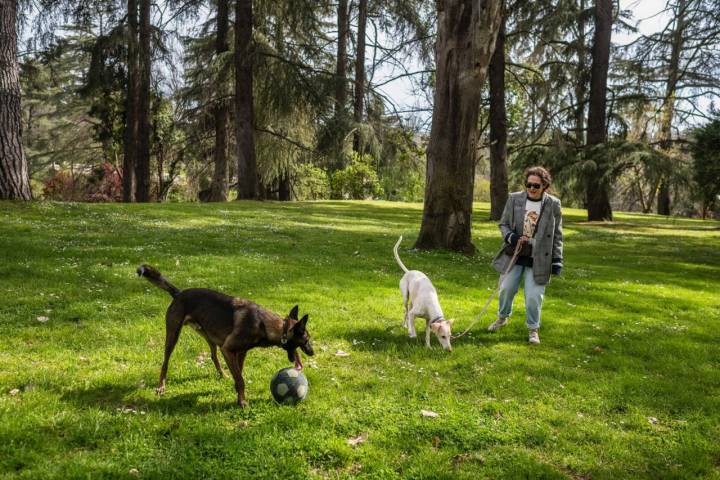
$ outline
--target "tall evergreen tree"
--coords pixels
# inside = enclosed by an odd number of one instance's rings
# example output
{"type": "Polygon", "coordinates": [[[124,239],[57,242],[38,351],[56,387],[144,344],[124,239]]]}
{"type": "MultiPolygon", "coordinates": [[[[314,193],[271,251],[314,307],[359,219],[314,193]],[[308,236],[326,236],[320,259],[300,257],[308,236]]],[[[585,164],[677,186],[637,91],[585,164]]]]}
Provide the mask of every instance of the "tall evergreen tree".
{"type": "Polygon", "coordinates": [[[135,200],[139,202],[150,202],[150,167],[151,99],[151,69],[152,65],[151,38],[150,0],[139,0],[139,42],[138,46],[139,78],[138,101],[138,130],[136,164],[136,193],[135,200]]]}
{"type": "Polygon", "coordinates": [[[471,222],[476,143],[480,93],[495,46],[496,37],[502,22],[502,2],[498,0],[446,0],[438,3],[438,31],[436,47],[436,80],[431,132],[427,152],[426,188],[422,224],[415,246],[419,248],[444,248],[472,254],[475,248],[471,241],[471,222]]]}
{"type": "MultiPolygon", "coordinates": [[[[612,24],[612,0],[595,0],[595,30],[593,43],[587,138],[587,147],[593,147],[604,144],[607,140],[606,114],[607,92],[607,82],[612,24]]],[[[607,168],[606,153],[603,149],[594,148],[586,153],[592,157],[595,168],[587,173],[586,201],[588,212],[588,220],[612,220],[612,210],[609,199],[609,185],[607,168]]]]}
{"type": "Polygon", "coordinates": [[[27,163],[21,139],[21,97],[18,73],[17,51],[16,0],[0,0],[0,199],[14,199],[31,200],[31,194],[27,163]]]}
{"type": "Polygon", "coordinates": [[[237,151],[238,173],[238,199],[259,199],[259,180],[257,170],[254,133],[253,79],[253,62],[254,50],[252,37],[253,27],[253,9],[252,0],[236,0],[235,43],[235,131],[237,151]]]}
{"type": "Polygon", "coordinates": [[[126,122],[124,138],[123,177],[123,202],[135,202],[136,188],[137,147],[139,136],[139,88],[140,76],[138,34],[138,0],[127,0],[127,78],[126,105],[126,122]]]}
{"type": "Polygon", "coordinates": [[[229,0],[218,0],[217,5],[215,52],[218,65],[218,71],[215,90],[216,96],[214,111],[215,125],[214,170],[210,191],[209,201],[226,201],[228,197],[229,170],[228,165],[229,135],[228,129],[230,120],[229,103],[225,88],[227,81],[226,69],[222,65],[221,58],[229,49],[228,38],[229,18],[229,0]]]}
{"type": "Polygon", "coordinates": [[[356,46],[354,97],[354,120],[358,126],[354,136],[354,150],[362,154],[364,140],[362,137],[362,129],[358,127],[363,121],[364,102],[365,94],[365,58],[366,32],[368,8],[368,0],[359,0],[358,24],[356,46]]]}
{"type": "Polygon", "coordinates": [[[505,101],[505,29],[506,15],[503,1],[503,21],[498,34],[495,49],[489,67],[489,87],[490,105],[489,109],[490,123],[490,201],[491,205],[490,220],[500,220],[508,195],[507,137],[507,123],[505,101]]]}

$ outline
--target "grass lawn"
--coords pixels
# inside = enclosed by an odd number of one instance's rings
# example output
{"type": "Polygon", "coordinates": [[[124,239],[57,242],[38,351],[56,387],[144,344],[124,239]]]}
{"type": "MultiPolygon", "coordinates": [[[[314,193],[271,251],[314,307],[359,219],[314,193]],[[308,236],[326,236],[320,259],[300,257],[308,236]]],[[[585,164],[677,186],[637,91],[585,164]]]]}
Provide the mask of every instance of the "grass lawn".
{"type": "Polygon", "coordinates": [[[476,204],[473,239],[479,253],[472,259],[454,253],[411,251],[423,211],[420,204],[361,202],[108,205],[1,202],[0,211],[0,477],[5,478],[401,478],[720,478],[720,223],[619,213],[614,223],[585,223],[584,211],[565,209],[565,270],[547,288],[539,347],[527,346],[521,291],[510,325],[494,335],[485,331],[498,301],[469,334],[455,341],[453,353],[424,347],[424,325],[417,321],[419,339],[410,339],[401,327],[403,309],[398,284],[401,274],[391,250],[399,234],[406,236],[400,254],[407,267],[424,271],[435,282],[446,315],[455,319],[456,334],[470,324],[498,282],[489,262],[502,241],[496,223],[487,221],[488,204],[476,204]],[[231,380],[217,378],[204,339],[185,328],[171,360],[166,395],[155,396],[164,343],[164,313],[171,297],[134,274],[142,262],[153,264],[178,287],[208,287],[253,300],[283,315],[296,303],[308,315],[316,356],[303,358],[311,392],[298,407],[276,406],[268,390],[275,371],[291,365],[279,348],[251,350],[245,365],[249,409],[238,409],[231,380]],[[366,440],[353,447],[347,441],[362,435],[366,440]],[[435,418],[421,416],[421,409],[440,414],[435,418]]]}

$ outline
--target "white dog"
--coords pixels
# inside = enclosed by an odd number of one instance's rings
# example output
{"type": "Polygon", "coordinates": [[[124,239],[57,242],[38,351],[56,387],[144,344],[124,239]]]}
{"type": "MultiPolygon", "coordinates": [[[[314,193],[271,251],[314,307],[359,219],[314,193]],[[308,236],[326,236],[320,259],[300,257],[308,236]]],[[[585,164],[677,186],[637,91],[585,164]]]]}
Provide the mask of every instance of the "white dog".
{"type": "Polygon", "coordinates": [[[409,271],[402,262],[398,254],[398,248],[402,240],[402,235],[394,247],[394,256],[399,266],[405,273],[399,283],[403,298],[405,309],[405,317],[402,325],[407,328],[411,338],[416,338],[416,333],[414,323],[416,316],[426,319],[426,346],[430,348],[430,331],[432,330],[445,350],[452,351],[451,340],[451,330],[452,320],[445,320],[436,291],[428,277],[420,271],[409,271]],[[412,306],[408,310],[408,301],[412,306]]]}

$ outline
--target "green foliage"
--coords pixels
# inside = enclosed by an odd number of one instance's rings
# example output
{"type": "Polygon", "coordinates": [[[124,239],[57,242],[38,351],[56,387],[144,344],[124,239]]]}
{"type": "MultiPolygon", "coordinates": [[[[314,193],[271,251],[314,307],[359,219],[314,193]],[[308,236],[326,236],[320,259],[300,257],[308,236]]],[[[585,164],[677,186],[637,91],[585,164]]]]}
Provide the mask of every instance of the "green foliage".
{"type": "Polygon", "coordinates": [[[20,63],[23,110],[23,142],[31,176],[43,179],[58,169],[72,169],[95,164],[102,160],[113,161],[110,151],[103,151],[96,140],[93,128],[89,128],[93,123],[88,117],[90,102],[79,94],[83,79],[83,70],[90,60],[85,50],[89,41],[88,36],[78,35],[62,39],[36,55],[27,57],[20,63]]]}
{"type": "Polygon", "coordinates": [[[317,200],[329,198],[330,190],[330,184],[327,173],[322,169],[311,164],[307,163],[298,165],[295,169],[294,180],[294,191],[297,200],[317,200]]]}
{"type": "Polygon", "coordinates": [[[403,307],[398,281],[402,273],[391,255],[397,236],[407,236],[399,254],[406,265],[429,274],[457,334],[472,324],[498,279],[488,263],[502,242],[496,223],[476,220],[488,216],[488,204],[475,204],[472,236],[479,253],[471,258],[448,252],[413,251],[409,238],[418,229],[423,207],[393,202],[233,202],[225,204],[96,205],[41,202],[0,203],[0,290],[0,439],[0,477],[9,479],[122,478],[394,479],[635,478],[716,478],[720,446],[719,304],[720,222],[619,213],[612,224],[586,224],[584,211],[564,208],[566,268],[546,289],[540,346],[528,347],[521,291],[509,326],[494,335],[483,330],[493,316],[485,314],[467,335],[453,341],[453,352],[424,348],[423,321],[417,320],[419,339],[410,339],[402,325],[403,307]],[[158,397],[154,392],[163,355],[165,313],[171,297],[135,276],[136,265],[151,262],[178,288],[208,287],[249,299],[280,313],[297,304],[308,315],[316,356],[303,359],[310,388],[306,400],[295,408],[276,405],[268,387],[275,372],[290,365],[281,348],[257,348],[244,361],[248,410],[237,409],[232,380],[217,378],[204,339],[186,327],[171,359],[166,394],[158,397]],[[422,417],[422,409],[439,413],[437,418],[422,417]],[[354,447],[347,440],[365,438],[354,447]]]}
{"type": "Polygon", "coordinates": [[[353,153],[351,163],[345,168],[336,172],[332,175],[330,183],[331,187],[331,193],[333,198],[355,199],[361,199],[376,198],[382,195],[383,191],[376,172],[371,163],[373,159],[368,155],[363,155],[361,158],[357,153],[353,153]]]}
{"type": "Polygon", "coordinates": [[[409,159],[410,155],[406,153],[401,153],[396,159],[381,170],[380,181],[385,200],[390,200],[412,202],[418,202],[423,200],[425,187],[425,169],[415,164],[415,162],[409,159]]]}
{"type": "Polygon", "coordinates": [[[693,177],[699,188],[698,195],[703,205],[703,216],[707,210],[715,210],[719,203],[718,197],[720,193],[720,120],[715,120],[694,131],[694,141],[691,148],[693,159],[693,177]]]}

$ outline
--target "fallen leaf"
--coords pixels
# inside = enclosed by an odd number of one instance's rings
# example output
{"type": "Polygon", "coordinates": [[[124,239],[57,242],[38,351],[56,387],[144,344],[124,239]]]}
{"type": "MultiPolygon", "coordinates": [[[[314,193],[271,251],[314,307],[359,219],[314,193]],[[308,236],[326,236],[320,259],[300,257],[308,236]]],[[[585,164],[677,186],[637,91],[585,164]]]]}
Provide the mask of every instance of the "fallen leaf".
{"type": "Polygon", "coordinates": [[[349,445],[354,447],[361,443],[365,442],[367,440],[368,436],[368,432],[364,432],[362,433],[356,437],[352,437],[347,440],[347,442],[349,445]]]}
{"type": "Polygon", "coordinates": [[[421,410],[421,415],[424,417],[433,417],[431,418],[439,417],[439,414],[433,411],[425,410],[421,410]]]}
{"type": "Polygon", "coordinates": [[[39,316],[35,318],[37,319],[36,320],[43,323],[47,322],[50,319],[46,316],[39,316]]]}
{"type": "Polygon", "coordinates": [[[599,353],[603,352],[603,351],[602,347],[598,346],[596,346],[592,349],[596,352],[599,353]]]}
{"type": "Polygon", "coordinates": [[[433,436],[432,440],[432,444],[434,448],[439,448],[440,444],[440,438],[437,436],[433,436]]]}
{"type": "Polygon", "coordinates": [[[350,356],[350,353],[341,350],[337,350],[335,354],[335,356],[344,357],[350,356]]]}
{"type": "Polygon", "coordinates": [[[132,476],[139,476],[139,472],[136,468],[132,468],[127,472],[132,476]]]}
{"type": "Polygon", "coordinates": [[[13,396],[17,395],[20,391],[19,389],[15,388],[11,390],[10,390],[9,394],[12,396],[13,396]]]}
{"type": "Polygon", "coordinates": [[[650,424],[656,424],[658,423],[658,419],[655,417],[648,417],[648,420],[650,424]]]}

